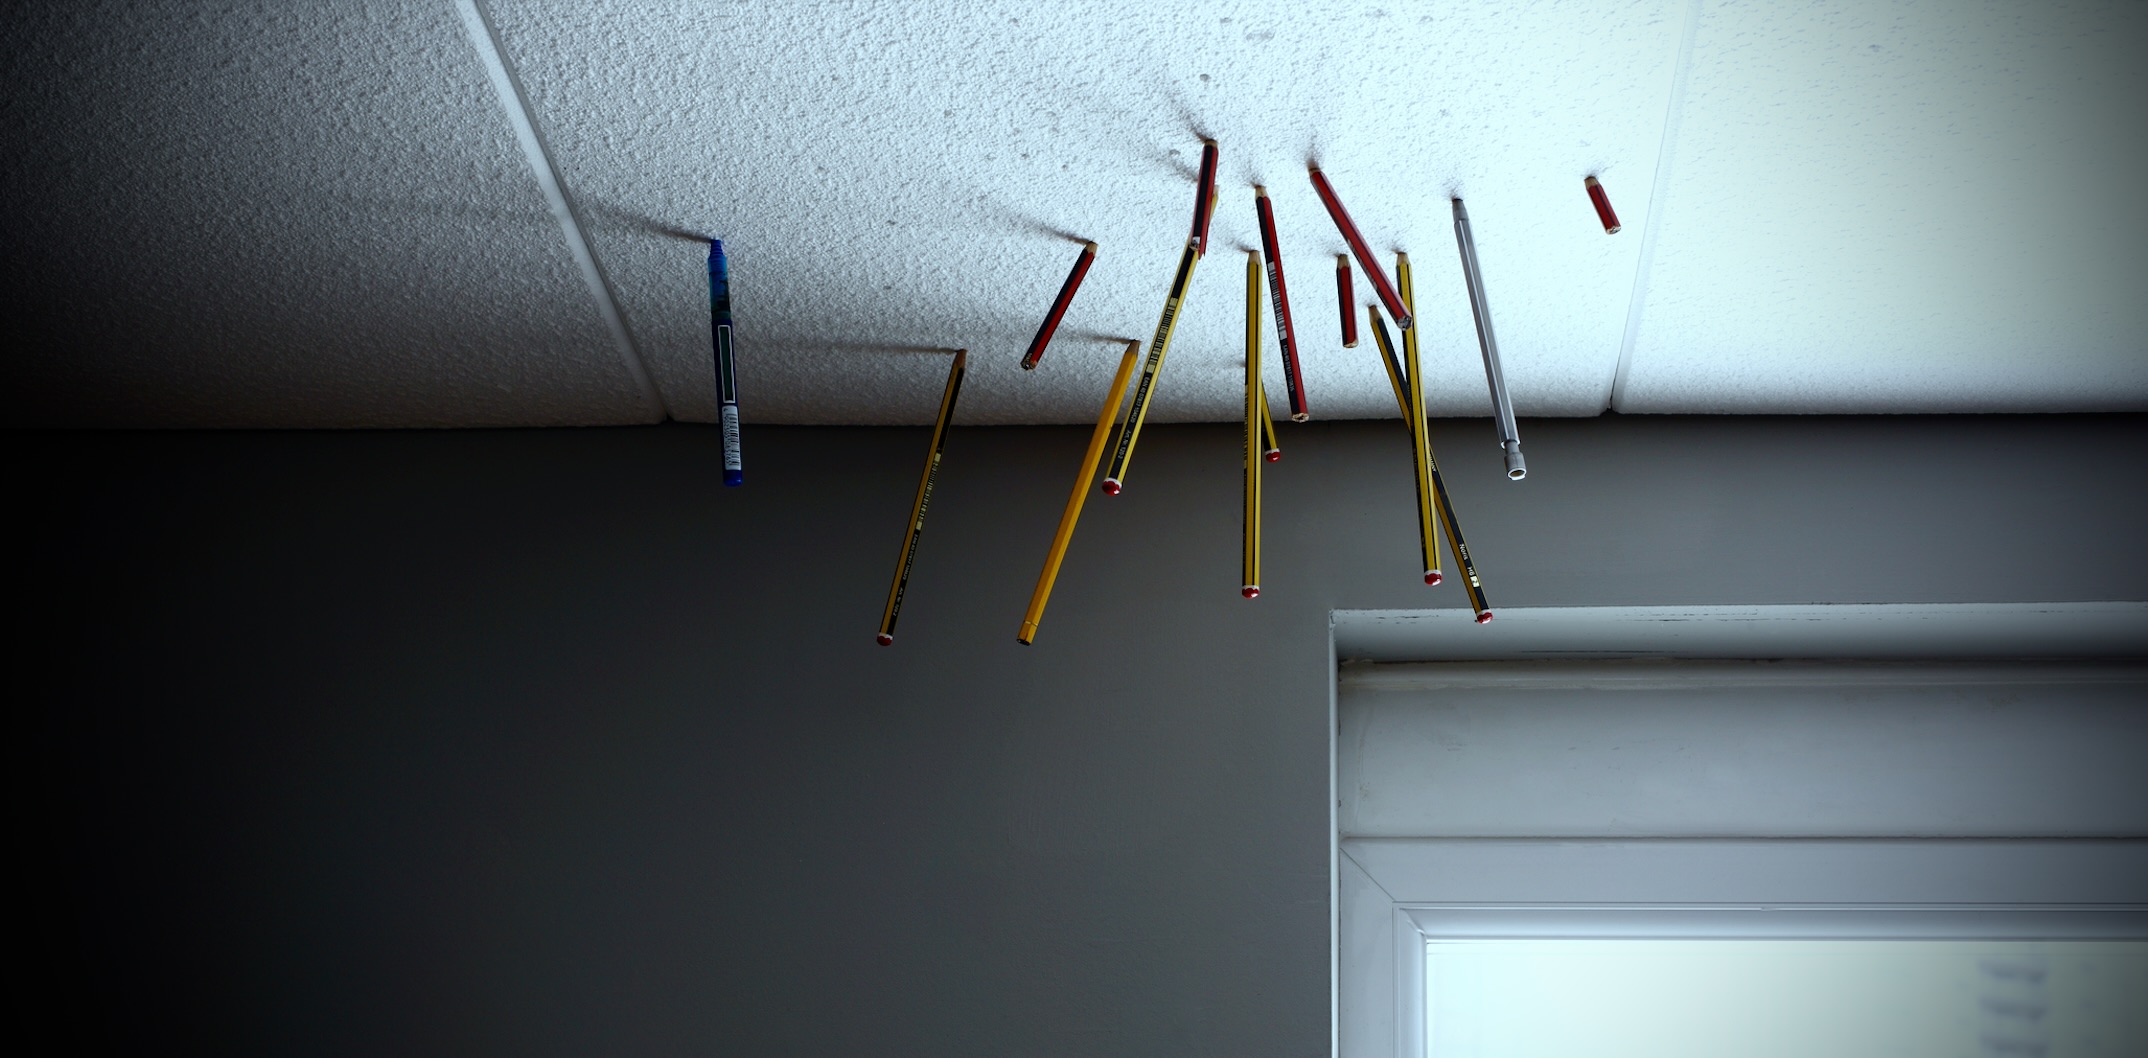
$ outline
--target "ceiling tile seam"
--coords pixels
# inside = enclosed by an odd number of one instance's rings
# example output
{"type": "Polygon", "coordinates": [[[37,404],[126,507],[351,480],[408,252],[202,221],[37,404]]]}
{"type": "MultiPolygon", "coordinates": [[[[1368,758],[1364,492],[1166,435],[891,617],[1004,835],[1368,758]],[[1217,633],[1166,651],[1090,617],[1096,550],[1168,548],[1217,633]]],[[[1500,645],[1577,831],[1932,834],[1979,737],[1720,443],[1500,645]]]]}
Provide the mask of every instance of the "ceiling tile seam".
{"type": "Polygon", "coordinates": [[[1652,185],[1619,353],[1605,402],[1606,411],[1622,411],[1632,360],[1640,328],[1653,259],[1666,207],[1674,153],[1693,61],[1694,46],[1703,0],[1689,0],[1677,53],[1652,185]]]}
{"type": "Polygon", "coordinates": [[[519,79],[507,57],[492,17],[483,0],[454,0],[466,30],[516,136],[527,163],[545,198],[568,246],[643,403],[658,422],[671,418],[670,409],[627,324],[618,296],[587,235],[587,228],[542,136],[519,79]]]}

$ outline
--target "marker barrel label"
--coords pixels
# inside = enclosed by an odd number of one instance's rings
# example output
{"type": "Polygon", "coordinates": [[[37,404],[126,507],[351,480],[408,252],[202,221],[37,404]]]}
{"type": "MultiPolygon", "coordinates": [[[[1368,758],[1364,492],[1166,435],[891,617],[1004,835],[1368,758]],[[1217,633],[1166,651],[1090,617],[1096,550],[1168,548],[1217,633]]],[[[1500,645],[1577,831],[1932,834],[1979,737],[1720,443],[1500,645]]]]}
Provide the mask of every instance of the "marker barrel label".
{"type": "Polygon", "coordinates": [[[724,468],[728,471],[742,471],[741,440],[739,409],[735,404],[726,404],[721,409],[720,415],[724,449],[724,468]]]}

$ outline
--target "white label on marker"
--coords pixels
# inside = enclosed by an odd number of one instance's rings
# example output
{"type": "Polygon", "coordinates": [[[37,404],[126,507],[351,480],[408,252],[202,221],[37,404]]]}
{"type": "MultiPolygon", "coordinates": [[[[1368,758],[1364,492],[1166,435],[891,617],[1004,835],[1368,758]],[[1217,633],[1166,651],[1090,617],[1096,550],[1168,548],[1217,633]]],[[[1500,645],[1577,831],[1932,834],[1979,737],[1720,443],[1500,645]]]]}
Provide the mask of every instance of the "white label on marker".
{"type": "Polygon", "coordinates": [[[734,405],[726,405],[721,408],[721,428],[725,447],[724,464],[726,470],[736,471],[742,469],[740,424],[738,408],[734,405]]]}

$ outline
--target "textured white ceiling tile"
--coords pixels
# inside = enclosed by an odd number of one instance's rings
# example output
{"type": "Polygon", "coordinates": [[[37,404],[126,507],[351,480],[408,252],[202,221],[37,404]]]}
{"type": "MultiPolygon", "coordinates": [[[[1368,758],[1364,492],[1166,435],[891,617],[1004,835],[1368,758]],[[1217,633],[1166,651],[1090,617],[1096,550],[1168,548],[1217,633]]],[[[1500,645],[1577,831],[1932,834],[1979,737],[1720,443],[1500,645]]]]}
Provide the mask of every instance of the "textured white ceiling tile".
{"type": "Polygon", "coordinates": [[[1119,351],[1105,336],[1149,338],[1187,231],[1201,132],[1222,143],[1215,253],[1199,267],[1152,413],[1157,421],[1234,419],[1242,401],[1243,253],[1257,242],[1250,183],[1264,181],[1274,196],[1315,418],[1392,415],[1392,400],[1370,344],[1340,349],[1331,256],[1343,248],[1304,175],[1308,156],[1318,156],[1373,244],[1411,250],[1436,410],[1481,415],[1489,408],[1450,229],[1449,192],[1468,197],[1512,391],[1523,414],[1591,415],[1603,409],[1622,331],[1684,6],[1673,2],[1490,5],[1234,3],[1063,4],[589,3],[495,0],[502,35],[569,182],[579,193],[634,330],[678,416],[713,417],[702,246],[672,233],[722,236],[731,259],[742,397],[747,421],[913,423],[932,417],[946,360],[904,348],[961,346],[974,350],[959,419],[970,422],[1091,421],[1119,351]],[[1073,236],[1098,240],[1101,253],[1042,367],[1024,374],[1017,363],[1079,247],[1073,236]],[[1580,181],[1601,171],[1629,231],[1604,237],[1580,181]]]}
{"type": "Polygon", "coordinates": [[[22,5],[9,13],[0,132],[10,161],[0,171],[0,239],[18,339],[7,356],[6,416],[11,423],[148,426],[384,426],[627,423],[650,419],[547,210],[454,10],[445,0],[382,2],[22,5]]]}
{"type": "Polygon", "coordinates": [[[1809,4],[1704,1],[1650,282],[1620,410],[1674,412],[2062,411],[2148,408],[2148,198],[2141,189],[2148,153],[2148,6],[2137,2],[2025,4],[2006,0],[1872,0],[1809,4]]]}

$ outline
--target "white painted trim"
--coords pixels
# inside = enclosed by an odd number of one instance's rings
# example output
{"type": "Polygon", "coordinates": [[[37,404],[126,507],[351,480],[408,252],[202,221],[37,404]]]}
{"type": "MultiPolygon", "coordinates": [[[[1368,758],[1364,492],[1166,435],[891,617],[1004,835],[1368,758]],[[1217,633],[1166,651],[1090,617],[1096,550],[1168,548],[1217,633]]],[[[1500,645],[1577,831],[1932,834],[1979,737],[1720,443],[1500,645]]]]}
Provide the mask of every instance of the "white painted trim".
{"type": "Polygon", "coordinates": [[[1398,907],[1420,940],[1529,939],[1817,939],[2134,940],[2148,938],[2148,905],[1919,905],[1714,905],[1412,905],[1398,907]]]}
{"type": "Polygon", "coordinates": [[[1337,610],[1332,616],[1335,655],[1343,660],[1402,661],[1469,661],[1669,657],[1693,659],[1853,659],[1868,660],[2148,658],[2148,602],[2118,602],[1502,608],[1496,621],[1478,626],[1469,610],[1337,610]]]}
{"type": "Polygon", "coordinates": [[[1666,690],[1703,688],[1992,686],[2015,685],[2148,684],[2148,663],[2084,664],[2077,662],[1966,663],[1956,662],[1830,662],[1804,659],[1765,661],[1644,659],[1632,661],[1345,663],[1338,667],[1341,689],[1371,691],[1476,690],[1666,690]]]}
{"type": "Polygon", "coordinates": [[[1339,767],[1337,737],[1340,722],[1339,705],[1339,672],[1335,648],[1334,618],[1331,613],[1328,625],[1328,768],[1327,801],[1329,848],[1330,959],[1331,1055],[1340,1053],[1339,1027],[1342,1021],[1340,1002],[1340,962],[1342,947],[1341,899],[1340,790],[1338,786],[1339,767]]]}
{"type": "MultiPolygon", "coordinates": [[[[2038,839],[1666,839],[1610,841],[1545,839],[1339,838],[1335,825],[1340,687],[1436,680],[1443,686],[1594,686],[1610,681],[1629,688],[1662,676],[1640,664],[1603,664],[1604,659],[1744,659],[1749,663],[1713,670],[1704,679],[1812,681],[1812,666],[1755,666],[1754,659],[1845,659],[1868,679],[1930,683],[1937,673],[1914,665],[1873,664],[1890,660],[2148,660],[2148,605],[2137,601],[2033,604],[1931,604],[1504,609],[1494,625],[1478,626],[1467,611],[1336,611],[1330,618],[1331,658],[1443,663],[1385,672],[1335,664],[1330,681],[1333,1047],[1338,1058],[1385,1058],[1421,1054],[1422,940],[1428,922],[1495,924],[1499,916],[1565,916],[1566,929],[1602,914],[1596,928],[1655,929],[1746,928],[1912,930],[1952,929],[2148,935],[2148,841],[2038,839]],[[1567,659],[1555,674],[1491,662],[1567,659]]],[[[1977,678],[2110,680],[2109,670],[2085,665],[1979,665],[1977,678]]]]}

